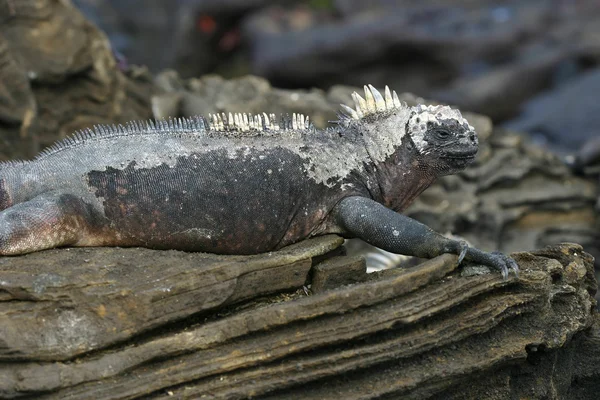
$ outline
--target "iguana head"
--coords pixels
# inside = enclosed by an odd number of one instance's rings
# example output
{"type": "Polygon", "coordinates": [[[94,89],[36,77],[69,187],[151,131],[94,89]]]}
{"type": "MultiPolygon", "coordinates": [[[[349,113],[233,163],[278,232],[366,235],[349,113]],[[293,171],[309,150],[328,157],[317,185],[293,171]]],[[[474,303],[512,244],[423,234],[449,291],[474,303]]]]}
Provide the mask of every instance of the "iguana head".
{"type": "Polygon", "coordinates": [[[365,99],[355,92],[352,96],[357,106],[353,109],[343,104],[342,107],[346,113],[340,122],[355,129],[364,139],[369,153],[375,163],[388,162],[390,157],[398,157],[398,153],[402,152],[402,159],[397,162],[411,162],[410,157],[416,159],[421,167],[426,166],[433,169],[433,173],[437,176],[450,174],[463,170],[474,158],[478,150],[478,140],[474,128],[464,119],[459,111],[444,105],[431,106],[419,105],[411,107],[399,100],[397,95],[386,86],[384,96],[372,86],[364,86],[365,99]]]}
{"type": "Polygon", "coordinates": [[[399,100],[397,95],[386,87],[384,96],[372,86],[365,86],[365,99],[356,93],[352,95],[356,105],[355,109],[342,105],[345,113],[339,121],[346,131],[362,140],[373,166],[378,185],[378,197],[383,204],[397,211],[402,211],[424,190],[438,177],[462,171],[474,158],[478,149],[478,140],[474,130],[458,111],[446,106],[409,106],[399,100]]]}
{"type": "Polygon", "coordinates": [[[474,160],[478,150],[478,140],[474,128],[464,119],[459,111],[443,105],[433,106],[419,105],[411,108],[411,113],[406,128],[409,137],[421,157],[436,165],[438,171],[442,174],[451,174],[462,170],[474,160]]]}

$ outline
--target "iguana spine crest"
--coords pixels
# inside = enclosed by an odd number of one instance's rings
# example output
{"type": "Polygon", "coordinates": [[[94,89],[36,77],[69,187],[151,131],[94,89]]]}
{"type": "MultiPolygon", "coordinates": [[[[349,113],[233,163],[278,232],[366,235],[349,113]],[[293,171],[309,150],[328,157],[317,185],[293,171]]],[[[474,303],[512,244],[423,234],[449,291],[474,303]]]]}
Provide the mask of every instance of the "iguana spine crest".
{"type": "MultiPolygon", "coordinates": [[[[42,150],[34,159],[38,160],[72,147],[94,140],[112,138],[122,136],[155,134],[172,135],[191,135],[200,137],[217,136],[229,137],[269,135],[278,136],[285,132],[302,131],[310,132],[315,130],[308,116],[294,112],[291,117],[282,115],[278,122],[275,114],[226,113],[222,113],[209,114],[207,118],[199,115],[185,118],[171,118],[142,121],[131,121],[124,124],[101,124],[80,130],[42,150]]],[[[0,168],[12,167],[24,164],[29,161],[17,160],[0,162],[0,168]]]]}
{"type": "Polygon", "coordinates": [[[260,132],[269,131],[277,131],[281,129],[286,130],[309,130],[312,126],[309,120],[309,117],[298,113],[293,113],[291,118],[281,118],[280,123],[276,122],[276,115],[272,113],[270,114],[265,113],[253,115],[249,113],[225,113],[208,114],[208,120],[211,124],[210,129],[217,132],[225,131],[226,132],[243,132],[256,131],[260,132]]]}
{"type": "Polygon", "coordinates": [[[364,86],[365,98],[361,97],[357,92],[353,92],[351,95],[355,103],[355,109],[341,103],[341,107],[348,113],[345,116],[352,119],[359,120],[366,116],[375,114],[379,112],[390,111],[408,107],[406,103],[401,103],[395,91],[391,92],[387,84],[385,87],[384,97],[375,87],[369,84],[364,86]]]}

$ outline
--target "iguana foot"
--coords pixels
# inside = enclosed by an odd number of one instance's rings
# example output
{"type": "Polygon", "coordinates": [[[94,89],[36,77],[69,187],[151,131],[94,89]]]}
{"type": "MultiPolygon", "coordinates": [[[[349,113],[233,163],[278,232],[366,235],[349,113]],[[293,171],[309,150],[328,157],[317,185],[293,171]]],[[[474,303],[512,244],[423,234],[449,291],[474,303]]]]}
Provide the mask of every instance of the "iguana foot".
{"type": "Polygon", "coordinates": [[[469,246],[465,240],[454,240],[445,246],[444,252],[449,253],[458,254],[458,264],[461,264],[463,260],[465,260],[485,265],[500,271],[504,279],[507,279],[510,270],[514,271],[516,276],[518,276],[519,267],[517,263],[510,257],[500,252],[486,252],[469,246]]]}
{"type": "Polygon", "coordinates": [[[513,258],[502,253],[497,251],[489,253],[493,260],[494,266],[500,270],[505,280],[508,278],[509,271],[511,268],[514,272],[517,278],[519,274],[519,266],[513,258]]]}
{"type": "Polygon", "coordinates": [[[516,276],[518,276],[519,268],[517,263],[510,257],[498,251],[492,252],[485,252],[476,248],[470,247],[466,250],[465,258],[469,261],[482,264],[500,271],[504,279],[507,279],[510,271],[513,270],[516,276]]]}

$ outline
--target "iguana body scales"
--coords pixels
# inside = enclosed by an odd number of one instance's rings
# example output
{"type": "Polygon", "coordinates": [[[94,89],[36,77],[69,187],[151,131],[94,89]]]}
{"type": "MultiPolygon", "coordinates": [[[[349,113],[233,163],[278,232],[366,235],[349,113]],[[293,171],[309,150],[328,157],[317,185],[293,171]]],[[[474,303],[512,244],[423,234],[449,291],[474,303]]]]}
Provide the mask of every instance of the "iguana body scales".
{"type": "Polygon", "coordinates": [[[498,268],[506,274],[509,267],[517,268],[508,257],[472,249],[460,242],[447,239],[415,221],[398,213],[439,176],[462,170],[477,153],[477,139],[473,129],[459,112],[444,106],[408,107],[386,88],[385,97],[372,87],[365,87],[365,99],[354,93],[356,109],[343,106],[346,112],[336,126],[322,131],[315,129],[302,114],[276,122],[274,115],[218,114],[205,119],[201,117],[142,123],[133,122],[123,126],[101,126],[78,133],[44,151],[33,161],[0,163],[0,255],[15,255],[60,246],[137,246],[230,254],[253,254],[274,250],[309,237],[330,233],[359,237],[386,250],[426,257],[453,252],[498,268]]]}

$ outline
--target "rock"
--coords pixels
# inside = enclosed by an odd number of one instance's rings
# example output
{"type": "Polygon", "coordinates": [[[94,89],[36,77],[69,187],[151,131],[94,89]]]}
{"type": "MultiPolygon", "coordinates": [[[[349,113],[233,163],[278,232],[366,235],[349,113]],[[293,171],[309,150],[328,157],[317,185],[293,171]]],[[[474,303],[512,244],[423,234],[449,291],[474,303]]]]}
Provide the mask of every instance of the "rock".
{"type": "Polygon", "coordinates": [[[183,76],[192,77],[235,67],[235,63],[230,62],[232,53],[236,53],[242,46],[242,39],[239,34],[239,20],[253,10],[273,4],[290,2],[287,0],[171,0],[167,2],[163,0],[73,0],[74,4],[91,20],[99,26],[109,37],[114,49],[132,63],[147,66],[155,74],[167,68],[177,69],[183,76]]]}
{"type": "MultiPolygon", "coordinates": [[[[175,116],[184,116],[205,115],[216,112],[240,112],[259,113],[266,112],[280,114],[302,113],[308,116],[317,127],[324,128],[331,125],[330,121],[337,120],[337,113],[340,109],[340,103],[354,105],[351,95],[354,91],[362,92],[362,88],[340,85],[335,85],[326,92],[318,89],[304,90],[290,90],[274,88],[266,79],[251,75],[235,79],[228,80],[216,75],[206,75],[200,78],[182,79],[175,71],[169,70],[155,76],[155,81],[162,91],[154,95],[153,102],[157,106],[153,111],[156,118],[170,112],[175,116]]],[[[466,112],[465,115],[477,130],[481,142],[487,142],[492,132],[492,121],[486,116],[466,112]]],[[[435,104],[410,93],[399,93],[399,99],[411,105],[422,103],[435,104]]]]}
{"type": "Polygon", "coordinates": [[[155,119],[165,119],[179,116],[179,111],[181,107],[183,96],[181,93],[164,93],[162,94],[153,96],[151,101],[152,105],[152,112],[155,119]]]}
{"type": "Polygon", "coordinates": [[[350,284],[363,281],[367,279],[366,270],[366,266],[365,259],[359,256],[352,258],[345,256],[339,256],[320,263],[315,266],[312,271],[311,282],[311,292],[318,293],[347,284],[350,284]]]}
{"type": "MultiPolygon", "coordinates": [[[[0,396],[9,397],[28,395],[40,399],[192,398],[208,394],[215,398],[354,398],[372,396],[456,398],[460,386],[460,398],[486,398],[485,393],[496,392],[498,397],[542,397],[550,393],[565,399],[572,389],[583,395],[597,386],[600,370],[591,355],[600,353],[599,329],[593,296],[596,285],[591,258],[577,245],[565,244],[513,255],[522,268],[520,277],[503,280],[498,273],[463,278],[455,272],[457,256],[445,255],[404,271],[390,270],[371,275],[368,281],[331,289],[307,297],[302,290],[293,295],[275,294],[265,298],[264,294],[285,288],[294,272],[273,266],[288,262],[310,266],[310,258],[342,243],[330,236],[266,255],[246,258],[243,263],[232,263],[232,256],[219,260],[203,255],[133,249],[114,249],[111,256],[106,249],[56,250],[3,260],[2,270],[21,272],[19,280],[9,275],[9,291],[3,291],[3,312],[23,316],[33,307],[47,307],[46,318],[37,318],[38,328],[21,336],[24,352],[4,353],[12,362],[0,365],[0,396]],[[35,336],[41,344],[53,335],[53,315],[84,309],[92,304],[105,306],[92,308],[88,318],[104,323],[103,333],[118,340],[81,348],[65,361],[65,354],[47,353],[36,356],[27,346],[35,336]],[[240,280],[258,282],[268,276],[271,285],[254,286],[251,292],[240,280]],[[99,272],[96,263],[101,257],[110,260],[99,272]],[[63,262],[76,267],[84,276],[68,271],[63,262]],[[152,253],[149,260],[134,258],[134,254],[152,253]],[[92,273],[104,278],[88,285],[92,273]],[[182,290],[165,291],[166,283],[182,290]],[[218,290],[223,283],[232,290],[218,290]],[[127,321],[130,329],[118,329],[127,321]],[[111,314],[121,309],[126,315],[111,314]],[[51,303],[38,302],[42,296],[51,303]],[[134,291],[118,291],[128,286],[134,291]],[[41,270],[43,259],[50,259],[41,270]]],[[[19,328],[21,319],[9,317],[1,325],[5,331],[19,328]]],[[[76,328],[85,337],[90,319],[77,321],[76,328]]],[[[303,267],[294,284],[302,284],[308,270],[303,267]]]]}
{"type": "Polygon", "coordinates": [[[110,346],[139,334],[188,317],[192,315],[258,296],[301,287],[307,279],[313,257],[324,254],[341,245],[342,238],[327,236],[289,247],[285,250],[260,256],[220,256],[211,254],[113,248],[52,250],[14,258],[0,257],[0,301],[11,306],[0,311],[0,360],[66,360],[78,355],[110,346]]]}
{"type": "MultiPolygon", "coordinates": [[[[571,166],[576,173],[587,176],[590,176],[597,180],[600,175],[600,137],[594,137],[584,143],[576,154],[571,160],[571,166]]],[[[596,203],[596,210],[600,213],[600,193],[598,193],[598,199],[596,203]]]]}
{"type": "Polygon", "coordinates": [[[107,32],[116,51],[134,63],[147,65],[155,74],[167,67],[178,70],[182,76],[192,77],[214,72],[233,78],[252,73],[264,76],[276,87],[328,89],[332,84],[360,85],[368,82],[378,87],[387,84],[401,91],[406,91],[458,105],[463,109],[482,113],[497,121],[515,118],[522,104],[538,93],[555,88],[588,69],[600,65],[599,26],[600,14],[595,0],[512,2],[459,0],[395,1],[369,1],[346,0],[305,2],[290,0],[173,0],[167,4],[159,0],[74,0],[84,13],[107,32]]]}
{"type": "Polygon", "coordinates": [[[582,145],[573,161],[573,167],[577,172],[581,173],[585,173],[585,168],[592,168],[597,171],[600,166],[600,136],[592,138],[588,140],[582,145]]]}
{"type": "Polygon", "coordinates": [[[253,72],[266,77],[275,85],[287,87],[309,86],[328,87],[334,82],[354,85],[366,82],[379,86],[387,84],[401,90],[459,105],[463,109],[483,113],[497,120],[512,118],[519,110],[520,105],[532,96],[581,71],[588,59],[592,66],[600,53],[597,41],[598,12],[592,1],[556,4],[544,2],[500,4],[494,1],[477,2],[456,0],[452,1],[391,2],[387,1],[359,2],[352,0],[334,1],[334,8],[276,7],[261,10],[245,18],[243,33],[250,45],[253,72]]]}
{"type": "Polygon", "coordinates": [[[10,23],[0,23],[0,144],[0,160],[15,158],[30,158],[57,139],[94,124],[125,122],[132,119],[146,119],[150,114],[149,97],[153,89],[149,80],[139,74],[134,78],[123,73],[118,69],[108,41],[105,36],[81,15],[70,3],[52,0],[31,0],[5,1],[0,2],[0,10],[8,10],[1,18],[10,18],[10,23]]]}
{"type": "Polygon", "coordinates": [[[508,64],[495,67],[486,73],[475,76],[465,76],[457,79],[446,88],[430,93],[432,97],[446,103],[455,104],[462,109],[482,113],[497,121],[509,119],[518,114],[523,103],[550,86],[558,65],[571,57],[571,52],[563,48],[549,48],[540,50],[524,52],[523,59],[508,64]],[[531,53],[537,53],[534,58],[531,53]]]}
{"type": "MultiPolygon", "coordinates": [[[[459,66],[473,60],[493,54],[506,54],[511,46],[517,43],[519,33],[526,29],[525,20],[516,22],[510,26],[493,22],[485,12],[462,12],[455,8],[444,6],[406,6],[397,4],[381,9],[373,8],[336,19],[333,13],[317,13],[303,7],[289,8],[271,8],[248,17],[244,25],[244,32],[251,44],[253,72],[266,77],[272,82],[285,86],[311,85],[324,86],[329,82],[346,83],[369,82],[377,86],[388,84],[399,87],[404,91],[414,91],[425,94],[433,87],[446,84],[460,74],[459,66]],[[483,18],[487,25],[481,24],[483,18]],[[395,53],[394,58],[388,56],[395,53]]],[[[531,26],[529,15],[526,22],[531,26]]]]}

